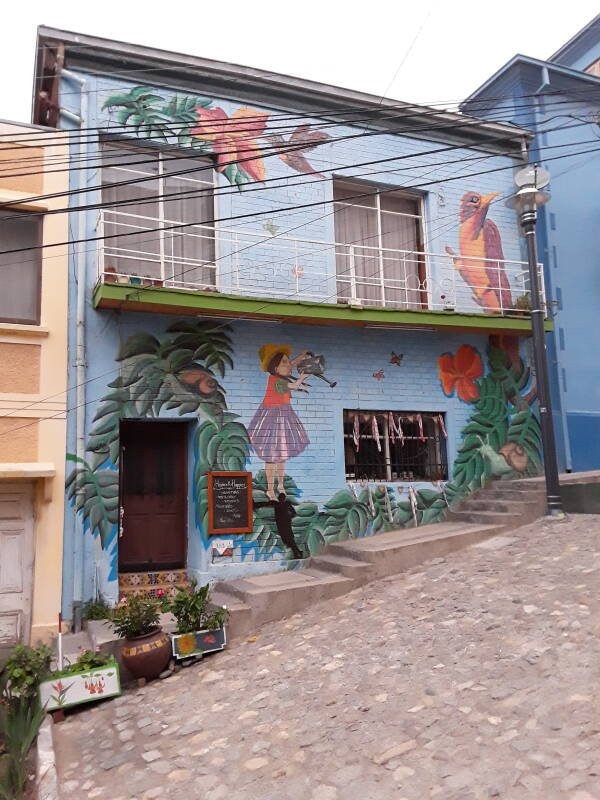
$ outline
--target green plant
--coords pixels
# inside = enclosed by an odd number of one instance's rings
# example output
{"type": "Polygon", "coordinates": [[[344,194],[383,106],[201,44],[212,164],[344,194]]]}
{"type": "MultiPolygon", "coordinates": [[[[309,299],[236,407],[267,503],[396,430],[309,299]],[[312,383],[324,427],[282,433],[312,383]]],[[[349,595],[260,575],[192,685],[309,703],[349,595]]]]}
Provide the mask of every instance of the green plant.
{"type": "Polygon", "coordinates": [[[531,303],[531,296],[529,292],[526,293],[518,297],[514,304],[516,309],[520,311],[531,311],[532,306],[531,303]]]}
{"type": "Polygon", "coordinates": [[[39,683],[49,675],[52,655],[50,648],[45,645],[34,647],[18,644],[6,661],[3,671],[6,683],[5,693],[13,697],[32,698],[36,696],[39,683]]]}
{"type": "Polygon", "coordinates": [[[4,742],[4,747],[6,754],[4,760],[4,771],[0,778],[0,800],[20,800],[24,796],[27,780],[27,756],[44,717],[46,711],[31,696],[14,696],[9,690],[6,694],[6,686],[5,692],[0,704],[0,735],[4,742]]]}
{"type": "Polygon", "coordinates": [[[83,617],[87,620],[102,620],[111,619],[113,612],[113,608],[105,599],[101,593],[96,598],[88,601],[84,604],[83,611],[83,617]]]}
{"type": "Polygon", "coordinates": [[[112,656],[101,651],[84,650],[80,654],[75,662],[58,671],[52,673],[53,678],[59,675],[66,675],[95,669],[106,666],[112,661],[112,656]]]}
{"type": "Polygon", "coordinates": [[[177,620],[177,634],[191,633],[206,629],[212,630],[223,627],[228,617],[227,609],[211,607],[209,584],[197,588],[197,582],[192,579],[190,588],[180,586],[169,608],[177,620]]]}
{"type": "Polygon", "coordinates": [[[153,598],[142,595],[130,595],[119,603],[114,611],[112,619],[113,628],[119,637],[126,638],[131,638],[148,634],[158,627],[160,610],[158,601],[153,598]]]}

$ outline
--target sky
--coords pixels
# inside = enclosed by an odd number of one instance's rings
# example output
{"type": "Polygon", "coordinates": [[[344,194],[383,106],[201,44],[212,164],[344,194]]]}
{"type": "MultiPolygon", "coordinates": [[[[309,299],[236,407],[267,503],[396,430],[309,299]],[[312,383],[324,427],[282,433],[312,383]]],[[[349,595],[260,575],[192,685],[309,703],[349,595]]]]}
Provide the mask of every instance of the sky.
{"type": "Polygon", "coordinates": [[[467,96],[517,52],[544,60],[598,13],[598,0],[574,0],[554,6],[546,0],[502,0],[494,3],[483,0],[423,0],[417,4],[394,0],[305,0],[301,4],[282,0],[216,0],[178,0],[177,5],[121,0],[104,0],[95,3],[69,0],[30,0],[22,5],[11,4],[10,16],[5,16],[3,43],[0,58],[3,80],[0,119],[29,122],[36,27],[42,25],[260,68],[415,103],[452,105],[467,96]]]}

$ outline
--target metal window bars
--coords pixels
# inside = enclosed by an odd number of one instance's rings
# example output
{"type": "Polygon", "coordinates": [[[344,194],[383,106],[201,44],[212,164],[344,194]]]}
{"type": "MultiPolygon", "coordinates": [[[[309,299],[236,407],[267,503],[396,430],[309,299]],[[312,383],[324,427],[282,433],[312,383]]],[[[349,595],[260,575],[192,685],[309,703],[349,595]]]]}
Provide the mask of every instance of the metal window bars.
{"type": "Polygon", "coordinates": [[[363,480],[383,482],[413,482],[420,481],[431,482],[448,479],[448,467],[445,428],[445,417],[444,412],[344,410],[344,433],[345,471],[347,480],[363,480]],[[390,429],[389,418],[391,413],[401,423],[402,437],[390,429]],[[355,418],[358,418],[358,435],[355,427],[355,418]],[[355,439],[356,435],[360,444],[356,448],[355,439]],[[423,429],[418,421],[420,417],[423,429]]]}

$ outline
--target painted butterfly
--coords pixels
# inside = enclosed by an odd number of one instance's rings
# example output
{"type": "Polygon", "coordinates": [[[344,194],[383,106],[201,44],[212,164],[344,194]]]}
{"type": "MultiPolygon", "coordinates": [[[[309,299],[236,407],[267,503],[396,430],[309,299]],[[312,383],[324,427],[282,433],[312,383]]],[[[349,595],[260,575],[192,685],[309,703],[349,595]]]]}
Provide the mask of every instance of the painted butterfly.
{"type": "Polygon", "coordinates": [[[404,353],[398,354],[394,351],[391,352],[390,364],[394,364],[399,367],[401,363],[404,356],[404,353]]]}

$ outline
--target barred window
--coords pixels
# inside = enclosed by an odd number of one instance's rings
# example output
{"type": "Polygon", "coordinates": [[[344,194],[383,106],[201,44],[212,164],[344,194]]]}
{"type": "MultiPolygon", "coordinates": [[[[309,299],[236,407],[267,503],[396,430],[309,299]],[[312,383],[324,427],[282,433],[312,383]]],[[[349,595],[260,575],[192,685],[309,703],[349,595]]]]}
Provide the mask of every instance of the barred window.
{"type": "Polygon", "coordinates": [[[383,411],[343,410],[345,464],[346,478],[351,480],[402,481],[435,481],[448,479],[445,414],[441,412],[421,411],[383,411]]]}

